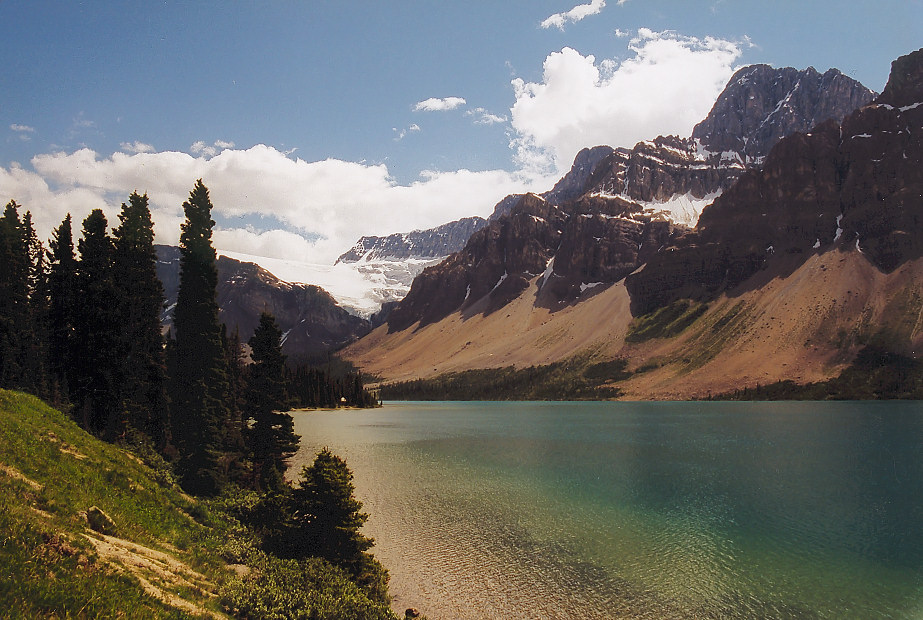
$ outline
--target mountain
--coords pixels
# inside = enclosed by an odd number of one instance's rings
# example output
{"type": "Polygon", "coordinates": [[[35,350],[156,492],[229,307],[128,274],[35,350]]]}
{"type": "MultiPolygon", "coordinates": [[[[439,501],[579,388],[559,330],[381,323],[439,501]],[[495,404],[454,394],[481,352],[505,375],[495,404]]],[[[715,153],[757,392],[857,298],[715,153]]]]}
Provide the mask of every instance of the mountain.
{"type": "Polygon", "coordinates": [[[833,69],[821,76],[814,70],[772,69],[764,65],[742,69],[733,76],[707,118],[695,128],[700,138],[659,137],[626,150],[600,146],[580,151],[571,170],[545,195],[510,196],[499,204],[487,227],[475,233],[461,252],[424,271],[415,279],[407,296],[387,318],[391,332],[438,321],[454,311],[472,307],[483,295],[491,295],[488,311],[500,307],[524,290],[535,275],[542,274],[539,303],[558,304],[577,302],[589,288],[622,280],[688,227],[696,224],[702,209],[734,183],[749,168],[763,163],[762,151],[752,147],[753,158],[743,152],[713,152],[702,146],[702,139],[713,145],[726,141],[734,128],[748,132],[739,139],[739,145],[763,144],[802,127],[805,120],[843,112],[853,102],[866,102],[875,94],[833,69]],[[747,102],[738,114],[728,112],[732,102],[747,102]],[[826,82],[835,83],[837,88],[822,88],[826,82]],[[778,98],[771,110],[768,103],[778,98]]]}
{"type": "Polygon", "coordinates": [[[423,259],[441,259],[463,248],[468,239],[473,233],[486,225],[487,221],[479,217],[468,217],[427,230],[418,230],[408,233],[397,233],[385,237],[369,236],[362,236],[353,248],[339,257],[336,262],[354,263],[359,262],[400,261],[412,258],[423,259]]]}
{"type": "Polygon", "coordinates": [[[521,196],[509,211],[472,236],[465,250],[422,272],[387,323],[347,351],[352,360],[387,379],[407,379],[472,368],[542,364],[577,357],[624,360],[633,376],[622,384],[629,398],[685,398],[783,379],[801,382],[828,379],[870,344],[911,355],[923,342],[920,302],[923,297],[923,165],[923,50],[895,61],[887,88],[870,104],[873,94],[840,74],[748,67],[735,75],[709,115],[689,139],[662,137],[629,149],[593,149],[581,154],[588,161],[599,159],[591,173],[575,163],[573,180],[558,184],[572,194],[582,178],[584,194],[556,205],[538,195],[521,196]],[[690,228],[680,225],[662,205],[681,197],[702,199],[715,194],[690,228]],[[803,134],[801,127],[817,120],[819,124],[803,134]],[[736,141],[729,137],[735,129],[746,134],[736,141]]]}
{"type": "MultiPolygon", "coordinates": [[[[242,342],[247,342],[257,326],[261,312],[268,311],[274,315],[283,335],[283,351],[292,362],[308,361],[320,358],[328,351],[336,349],[365,335],[370,329],[369,322],[351,314],[337,304],[331,295],[317,286],[284,282],[254,263],[244,262],[220,255],[217,262],[218,276],[217,298],[219,306],[219,318],[231,333],[237,328],[242,342]]],[[[157,274],[165,286],[166,308],[161,320],[166,328],[172,325],[172,311],[175,306],[180,278],[180,251],[178,247],[158,245],[156,249],[158,257],[157,274]]]]}
{"type": "MultiPolygon", "coordinates": [[[[706,119],[696,126],[690,138],[662,136],[629,149],[600,146],[583,149],[577,155],[570,171],[548,191],[538,195],[545,203],[562,208],[561,217],[570,217],[575,200],[600,204],[607,198],[611,204],[576,214],[635,218],[640,225],[624,224],[631,232],[608,230],[613,227],[595,224],[596,237],[620,238],[615,245],[601,252],[573,247],[580,234],[572,230],[566,237],[568,246],[595,264],[573,268],[585,272],[583,281],[573,274],[569,285],[572,289],[600,277],[605,281],[623,278],[629,265],[640,265],[629,246],[646,238],[649,244],[660,240],[660,234],[673,234],[662,224],[647,225],[650,220],[667,220],[680,225],[694,227],[703,208],[731,186],[747,168],[761,165],[770,148],[784,136],[811,128],[818,120],[842,119],[844,115],[872,99],[876,94],[833,68],[822,75],[812,68],[802,71],[757,65],[736,71],[706,119]],[[600,262],[613,252],[619,253],[620,268],[602,270],[600,262]],[[592,275],[603,270],[607,276],[592,275]],[[658,232],[651,237],[652,225],[658,232]]],[[[374,284],[371,293],[379,304],[403,300],[415,276],[454,252],[463,250],[471,235],[517,210],[526,212],[534,202],[517,193],[500,200],[487,222],[479,218],[468,218],[425,231],[379,237],[364,237],[337,261],[351,264],[374,284]]],[[[480,278],[489,276],[494,284],[507,269],[480,269],[474,291],[484,288],[480,278]]],[[[410,320],[406,309],[398,314],[398,323],[405,328],[410,320]]],[[[443,311],[454,303],[442,298],[433,303],[443,311]]],[[[457,302],[463,299],[457,289],[446,297],[457,302]]],[[[562,276],[562,259],[557,259],[555,275],[562,276]]],[[[433,305],[419,300],[408,302],[409,306],[433,305]]],[[[392,304],[388,304],[383,315],[387,317],[392,304]]]]}

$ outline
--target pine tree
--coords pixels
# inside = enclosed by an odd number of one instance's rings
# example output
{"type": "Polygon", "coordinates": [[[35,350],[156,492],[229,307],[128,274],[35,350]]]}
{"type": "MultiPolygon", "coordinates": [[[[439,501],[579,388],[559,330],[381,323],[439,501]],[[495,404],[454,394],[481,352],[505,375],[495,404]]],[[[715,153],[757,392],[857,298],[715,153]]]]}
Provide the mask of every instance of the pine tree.
{"type": "Polygon", "coordinates": [[[21,230],[22,245],[25,249],[27,259],[28,317],[24,326],[24,338],[21,352],[23,373],[21,384],[24,390],[44,398],[49,396],[48,367],[48,339],[47,320],[48,316],[47,277],[44,247],[37,235],[33,225],[31,212],[27,211],[22,219],[21,230]]]}
{"type": "Polygon", "coordinates": [[[29,299],[31,270],[28,245],[23,234],[23,226],[18,213],[19,206],[14,200],[6,205],[3,215],[0,219],[0,387],[13,388],[22,388],[24,376],[24,351],[27,346],[30,316],[29,299]]]}
{"type": "MultiPolygon", "coordinates": [[[[147,196],[135,192],[130,195],[128,204],[122,203],[119,227],[114,230],[114,280],[117,290],[116,300],[120,345],[118,354],[121,359],[120,400],[127,424],[141,431],[162,448],[167,439],[167,403],[165,387],[166,371],[160,317],[164,302],[163,286],[157,276],[153,226],[147,196]]],[[[125,428],[118,428],[120,434],[125,428]]]]}
{"type": "Polygon", "coordinates": [[[249,342],[253,363],[250,367],[245,397],[245,410],[248,432],[248,445],[251,451],[254,469],[254,480],[257,490],[279,490],[284,484],[283,476],[287,460],[297,451],[300,437],[294,432],[293,418],[286,412],[288,399],[285,384],[285,360],[281,348],[282,333],[271,314],[263,312],[258,326],[249,342]]]}
{"type": "Polygon", "coordinates": [[[303,468],[298,486],[292,493],[294,530],[291,542],[301,546],[298,550],[301,554],[319,556],[349,571],[355,576],[362,572],[366,551],[373,546],[374,540],[361,534],[360,530],[369,515],[361,512],[362,503],[354,497],[353,475],[344,461],[326,448],[317,454],[312,466],[303,468]]]}
{"type": "Polygon", "coordinates": [[[181,262],[180,284],[174,318],[175,341],[175,370],[171,380],[171,422],[179,455],[178,472],[184,486],[193,493],[212,494],[218,491],[224,479],[219,463],[223,447],[223,437],[228,419],[228,412],[225,402],[228,390],[218,317],[216,252],[211,243],[213,221],[211,217],[212,206],[207,189],[199,179],[183,207],[186,218],[180,238],[181,262]]]}
{"type": "Polygon", "coordinates": [[[115,428],[120,417],[119,380],[119,367],[116,353],[119,344],[117,318],[114,305],[117,295],[113,277],[113,243],[107,231],[108,223],[102,211],[95,208],[83,222],[83,236],[78,242],[79,261],[77,267],[78,300],[74,335],[75,347],[74,382],[73,389],[78,418],[91,432],[99,434],[115,428]]]}
{"type": "Polygon", "coordinates": [[[48,315],[49,333],[49,363],[52,380],[64,396],[71,397],[73,368],[76,362],[74,330],[76,322],[77,290],[77,263],[74,251],[71,214],[68,214],[61,224],[54,232],[50,241],[48,285],[49,309],[48,315]]]}

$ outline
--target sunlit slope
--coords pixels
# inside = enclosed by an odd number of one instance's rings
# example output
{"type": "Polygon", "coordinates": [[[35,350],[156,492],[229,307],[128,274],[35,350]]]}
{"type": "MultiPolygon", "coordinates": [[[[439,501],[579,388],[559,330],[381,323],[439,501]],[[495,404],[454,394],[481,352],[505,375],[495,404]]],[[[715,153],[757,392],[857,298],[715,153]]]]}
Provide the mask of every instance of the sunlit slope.
{"type": "Polygon", "coordinates": [[[685,316],[669,317],[658,326],[656,317],[631,317],[627,292],[619,282],[575,304],[553,311],[536,303],[535,285],[506,307],[486,315],[475,312],[456,313],[436,323],[389,334],[384,326],[345,351],[349,358],[385,382],[437,376],[441,373],[480,368],[541,365],[576,357],[599,360],[625,358],[634,376],[617,384],[629,399],[678,399],[699,397],[786,380],[804,383],[835,377],[863,345],[878,343],[911,356],[923,343],[923,322],[920,302],[923,298],[923,260],[910,261],[888,275],[880,271],[859,252],[835,250],[811,256],[795,270],[762,271],[738,287],[702,307],[691,302],[685,316]]]}
{"type": "Polygon", "coordinates": [[[132,455],[88,435],[62,413],[25,394],[0,390],[0,568],[0,616],[18,618],[49,617],[223,617],[216,599],[217,583],[229,574],[216,553],[208,552],[211,529],[196,521],[204,516],[196,502],[173,487],[167,488],[156,480],[158,475],[132,455]],[[112,520],[107,523],[97,510],[112,520]]]}

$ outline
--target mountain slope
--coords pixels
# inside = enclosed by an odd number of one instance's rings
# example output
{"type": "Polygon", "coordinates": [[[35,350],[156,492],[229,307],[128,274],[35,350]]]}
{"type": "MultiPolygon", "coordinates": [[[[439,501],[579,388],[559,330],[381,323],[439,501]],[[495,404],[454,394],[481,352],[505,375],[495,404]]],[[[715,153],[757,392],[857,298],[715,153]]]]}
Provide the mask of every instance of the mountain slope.
{"type": "Polygon", "coordinates": [[[695,225],[704,206],[734,184],[745,171],[762,163],[762,150],[814,118],[840,113],[855,102],[867,101],[874,94],[860,84],[832,70],[821,76],[812,69],[800,71],[759,66],[741,70],[733,77],[706,120],[697,127],[699,138],[660,137],[629,149],[593,148],[580,151],[570,172],[546,195],[510,196],[499,204],[487,226],[472,235],[465,249],[417,276],[402,303],[388,316],[391,332],[434,322],[478,302],[485,295],[491,296],[486,311],[497,309],[519,294],[534,275],[545,273],[540,286],[547,291],[541,303],[556,305],[576,302],[586,287],[617,282],[637,269],[662,248],[672,244],[686,225],[695,225]],[[738,130],[741,145],[751,145],[752,156],[736,151],[713,152],[702,146],[703,138],[716,145],[738,130]],[[728,106],[743,99],[749,102],[737,115],[729,114],[728,106]],[[766,109],[773,102],[777,110],[766,109]]]}
{"type": "MultiPolygon", "coordinates": [[[[694,230],[678,228],[643,206],[625,198],[624,188],[600,192],[599,180],[630,180],[625,168],[613,172],[618,151],[604,157],[586,183],[592,191],[560,207],[528,195],[508,214],[473,236],[465,250],[422,274],[390,319],[390,334],[379,328],[368,338],[380,348],[379,354],[360,343],[348,350],[353,359],[384,378],[435,375],[447,368],[547,363],[586,354],[627,359],[635,376],[624,385],[630,398],[689,397],[782,379],[802,382],[830,378],[868,343],[913,356],[920,345],[920,286],[923,226],[923,49],[894,62],[888,86],[878,99],[837,121],[825,121],[806,134],[796,133],[778,142],[760,166],[737,159],[741,177],[703,211],[694,230]],[[556,322],[603,297],[630,301],[630,312],[603,314],[610,306],[588,313],[585,331],[568,346],[542,352],[532,331],[507,320],[519,315],[543,319],[552,333],[556,322]],[[492,342],[472,351],[478,340],[469,336],[482,331],[496,335],[506,349],[533,351],[520,359],[499,354],[492,342]],[[638,237],[640,230],[659,221],[672,227],[653,237],[638,237]],[[426,357],[423,363],[412,360],[411,349],[426,357]],[[579,252],[566,251],[569,236],[579,252]],[[463,341],[468,347],[463,356],[455,342],[463,341]],[[434,335],[454,334],[447,342],[434,335]]],[[[653,146],[682,153],[682,143],[660,138],[653,146]]],[[[839,77],[828,72],[819,81],[834,90],[839,77]]],[[[802,86],[789,88],[782,100],[795,101],[802,86]]]]}
{"type": "MultiPolygon", "coordinates": [[[[347,312],[324,290],[316,286],[283,282],[264,269],[253,263],[243,262],[221,255],[217,261],[219,318],[231,333],[238,329],[242,342],[246,342],[257,326],[261,312],[267,311],[273,314],[283,334],[283,350],[293,362],[320,358],[328,351],[338,348],[368,333],[370,327],[368,322],[347,312]]],[[[179,249],[171,246],[157,246],[158,260],[158,276],[164,284],[167,308],[162,319],[166,328],[172,325],[172,309],[175,304],[180,278],[179,249]]]]}

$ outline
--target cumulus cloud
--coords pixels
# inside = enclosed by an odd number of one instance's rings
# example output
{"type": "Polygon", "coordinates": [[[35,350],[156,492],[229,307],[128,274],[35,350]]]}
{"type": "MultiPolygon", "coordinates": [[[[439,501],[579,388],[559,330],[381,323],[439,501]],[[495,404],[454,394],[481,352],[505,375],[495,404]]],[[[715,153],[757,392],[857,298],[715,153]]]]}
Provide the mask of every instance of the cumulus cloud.
{"type": "Polygon", "coordinates": [[[511,121],[515,134],[512,143],[517,161],[523,167],[561,173],[569,168],[574,156],[581,148],[599,144],[630,147],[640,141],[662,134],[690,135],[693,125],[705,117],[735,69],[734,64],[741,55],[741,43],[709,37],[701,38],[683,36],[671,31],[657,32],[641,28],[629,44],[630,57],[624,60],[605,59],[598,63],[593,55],[585,56],[569,47],[549,55],[544,62],[542,82],[530,83],[518,78],[511,81],[516,99],[511,111],[511,121]]]}
{"type": "Polygon", "coordinates": [[[30,126],[18,124],[11,124],[10,129],[15,132],[32,133],[36,132],[34,128],[30,126]]]}
{"type": "Polygon", "coordinates": [[[430,98],[416,103],[413,108],[414,111],[446,111],[456,109],[466,104],[466,99],[459,97],[448,97],[444,98],[430,98]]]}
{"type": "MultiPolygon", "coordinates": [[[[555,27],[563,31],[567,23],[575,23],[589,16],[600,13],[606,5],[605,0],[591,0],[590,4],[582,4],[574,7],[568,11],[555,14],[550,16],[541,22],[540,26],[544,29],[555,27]]],[[[626,0],[620,0],[617,4],[623,4],[626,0]]]]}
{"type": "Polygon", "coordinates": [[[307,262],[330,263],[363,235],[380,235],[430,227],[471,215],[487,216],[496,202],[511,192],[542,191],[551,186],[553,179],[531,179],[501,170],[476,172],[465,170],[446,172],[424,171],[416,181],[407,185],[396,184],[385,165],[371,165],[332,159],[311,162],[291,158],[273,147],[258,145],[248,149],[228,148],[212,156],[176,152],[116,153],[103,157],[89,149],[38,155],[31,160],[31,170],[18,166],[0,167],[0,201],[14,199],[32,212],[40,237],[46,239],[69,211],[78,225],[93,208],[102,208],[113,224],[121,204],[135,190],[149,195],[158,243],[177,243],[183,216],[181,207],[198,177],[209,187],[216,220],[233,223],[215,228],[215,244],[220,250],[307,262]]]}

